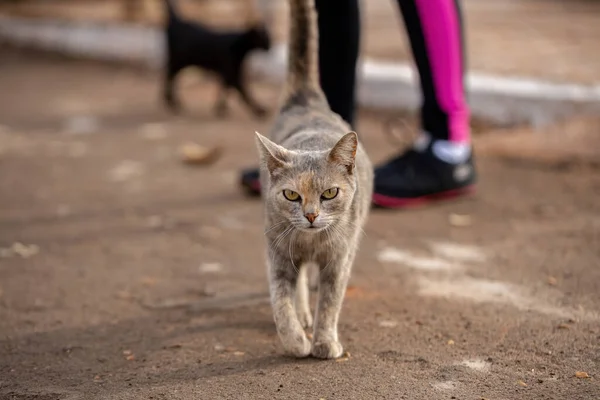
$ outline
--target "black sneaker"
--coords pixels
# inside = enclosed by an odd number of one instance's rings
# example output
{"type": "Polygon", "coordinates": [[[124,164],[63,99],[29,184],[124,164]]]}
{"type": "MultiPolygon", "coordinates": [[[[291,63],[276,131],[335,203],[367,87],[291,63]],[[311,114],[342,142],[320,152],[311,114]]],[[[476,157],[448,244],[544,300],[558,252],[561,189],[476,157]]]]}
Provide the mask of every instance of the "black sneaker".
{"type": "Polygon", "coordinates": [[[258,168],[253,168],[251,169],[247,169],[242,171],[240,185],[246,189],[249,194],[257,196],[260,196],[261,192],[261,187],[260,183],[259,170],[258,168]]]}
{"type": "Polygon", "coordinates": [[[432,141],[424,151],[420,152],[412,149],[376,168],[373,201],[375,205],[386,208],[401,208],[419,205],[432,201],[457,197],[473,192],[476,179],[476,174],[472,154],[466,162],[457,165],[446,163],[435,156],[432,151],[432,141]]]}

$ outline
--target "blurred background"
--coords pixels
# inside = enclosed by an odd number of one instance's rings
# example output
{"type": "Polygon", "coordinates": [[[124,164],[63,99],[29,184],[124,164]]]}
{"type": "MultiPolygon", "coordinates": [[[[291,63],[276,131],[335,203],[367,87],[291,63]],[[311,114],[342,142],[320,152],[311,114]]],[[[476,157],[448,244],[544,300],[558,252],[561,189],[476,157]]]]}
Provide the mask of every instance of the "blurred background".
{"type": "MultiPolygon", "coordinates": [[[[184,110],[175,115],[163,106],[161,96],[165,12],[162,0],[5,0],[0,3],[0,399],[269,398],[449,398],[452,394],[496,398],[598,398],[600,251],[600,0],[463,0],[475,152],[481,178],[475,197],[402,212],[373,211],[357,261],[339,331],[353,356],[347,363],[295,362],[281,357],[267,299],[261,203],[238,188],[239,170],[257,164],[253,133],[269,131],[269,119],[257,120],[234,95],[229,101],[232,111],[227,118],[217,118],[212,110],[219,88],[211,75],[195,69],[186,70],[178,82],[184,110]]],[[[360,77],[358,131],[374,163],[396,153],[416,131],[418,95],[407,38],[394,3],[386,0],[363,1],[363,69],[360,77]]],[[[243,28],[256,15],[265,20],[275,42],[270,52],[253,54],[247,65],[249,91],[274,114],[280,93],[288,19],[286,1],[177,0],[182,15],[218,30],[243,28]]]]}
{"type": "MultiPolygon", "coordinates": [[[[600,35],[597,20],[600,6],[596,0],[504,0],[500,1],[478,0],[466,0],[462,2],[466,23],[466,36],[469,52],[469,67],[476,71],[485,71],[500,74],[541,77],[557,82],[597,83],[600,59],[593,54],[600,35]]],[[[159,0],[79,0],[4,0],[2,6],[3,15],[24,17],[33,20],[41,18],[93,24],[130,23],[147,26],[160,27],[164,20],[164,3],[159,0]]],[[[219,1],[199,0],[179,0],[177,4],[185,16],[217,28],[242,27],[247,21],[248,3],[253,4],[269,21],[275,41],[285,41],[287,34],[287,2],[274,0],[223,0],[219,1]]],[[[384,0],[362,3],[364,33],[363,38],[363,54],[385,60],[410,60],[411,56],[397,10],[394,3],[384,0]]]]}

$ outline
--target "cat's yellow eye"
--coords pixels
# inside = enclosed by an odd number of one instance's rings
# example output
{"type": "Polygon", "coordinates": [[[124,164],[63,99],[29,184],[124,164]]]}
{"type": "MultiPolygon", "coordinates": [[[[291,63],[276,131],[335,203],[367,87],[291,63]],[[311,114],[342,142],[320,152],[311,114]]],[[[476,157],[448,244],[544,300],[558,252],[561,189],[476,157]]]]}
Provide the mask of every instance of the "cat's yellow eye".
{"type": "Polygon", "coordinates": [[[338,193],[338,188],[330,188],[322,193],[321,197],[325,200],[330,200],[336,197],[338,193]]]}
{"type": "Polygon", "coordinates": [[[287,189],[283,191],[283,193],[285,198],[290,201],[297,201],[300,199],[300,195],[298,193],[287,189]]]}

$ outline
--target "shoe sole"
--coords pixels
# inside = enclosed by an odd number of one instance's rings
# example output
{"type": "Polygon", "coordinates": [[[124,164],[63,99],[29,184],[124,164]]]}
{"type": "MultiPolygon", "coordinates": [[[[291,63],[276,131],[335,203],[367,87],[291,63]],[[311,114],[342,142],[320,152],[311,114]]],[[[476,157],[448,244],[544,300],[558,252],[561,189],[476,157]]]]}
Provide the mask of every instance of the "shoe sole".
{"type": "Polygon", "coordinates": [[[475,192],[475,185],[471,185],[461,188],[413,198],[399,198],[373,193],[373,203],[377,206],[383,208],[393,209],[415,207],[437,201],[441,201],[472,194],[475,192]]]}

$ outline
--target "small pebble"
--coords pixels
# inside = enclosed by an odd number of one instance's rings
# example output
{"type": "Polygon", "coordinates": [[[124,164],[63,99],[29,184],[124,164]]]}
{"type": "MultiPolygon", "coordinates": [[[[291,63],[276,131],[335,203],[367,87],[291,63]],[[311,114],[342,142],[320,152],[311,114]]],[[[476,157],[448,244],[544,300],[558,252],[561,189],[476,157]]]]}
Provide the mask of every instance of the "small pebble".
{"type": "Polygon", "coordinates": [[[222,265],[219,263],[203,263],[199,268],[199,272],[203,274],[208,273],[216,273],[222,271],[222,265]]]}
{"type": "Polygon", "coordinates": [[[466,227],[472,225],[472,219],[470,215],[456,214],[454,213],[449,215],[449,221],[450,225],[457,227],[466,227]]]}
{"type": "Polygon", "coordinates": [[[399,324],[395,321],[391,320],[384,320],[380,322],[379,321],[379,326],[385,328],[392,328],[397,326],[399,324]]]}

